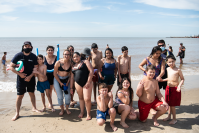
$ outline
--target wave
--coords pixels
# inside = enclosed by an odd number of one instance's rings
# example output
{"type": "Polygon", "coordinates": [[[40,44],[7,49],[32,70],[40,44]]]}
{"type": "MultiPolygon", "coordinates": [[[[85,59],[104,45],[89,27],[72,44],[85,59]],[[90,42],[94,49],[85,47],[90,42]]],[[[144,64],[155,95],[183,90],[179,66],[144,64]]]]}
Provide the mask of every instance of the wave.
{"type": "Polygon", "coordinates": [[[4,82],[0,81],[0,92],[17,92],[16,86],[16,82],[4,82]]]}

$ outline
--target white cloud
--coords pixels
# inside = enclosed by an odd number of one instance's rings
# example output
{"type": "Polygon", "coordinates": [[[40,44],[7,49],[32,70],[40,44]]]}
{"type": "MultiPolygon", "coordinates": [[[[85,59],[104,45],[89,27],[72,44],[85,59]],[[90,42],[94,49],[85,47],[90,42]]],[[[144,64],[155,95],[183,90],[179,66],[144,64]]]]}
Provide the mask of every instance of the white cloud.
{"type": "Polygon", "coordinates": [[[0,0],[0,13],[4,13],[14,11],[16,8],[23,7],[29,8],[30,5],[31,9],[31,10],[35,11],[44,12],[59,13],[63,13],[76,11],[80,11],[89,10],[93,8],[89,6],[84,6],[82,0],[17,0],[19,1],[13,0],[8,0],[6,1],[0,0]]]}
{"type": "Polygon", "coordinates": [[[19,17],[6,16],[1,16],[0,19],[4,21],[14,21],[19,17]]]}
{"type": "Polygon", "coordinates": [[[147,4],[150,5],[163,8],[181,9],[187,9],[199,11],[199,0],[134,0],[134,2],[147,4]]]}

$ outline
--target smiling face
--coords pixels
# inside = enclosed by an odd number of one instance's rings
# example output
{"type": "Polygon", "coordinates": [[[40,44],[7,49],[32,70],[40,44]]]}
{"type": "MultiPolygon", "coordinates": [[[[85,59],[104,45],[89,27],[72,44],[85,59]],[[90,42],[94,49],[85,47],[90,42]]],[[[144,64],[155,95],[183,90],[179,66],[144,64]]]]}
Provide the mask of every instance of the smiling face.
{"type": "Polygon", "coordinates": [[[74,49],[75,48],[71,47],[68,49],[71,53],[72,55],[74,53],[74,49]]]}
{"type": "Polygon", "coordinates": [[[53,55],[54,51],[52,48],[48,48],[46,52],[48,55],[53,55]]]}
{"type": "Polygon", "coordinates": [[[160,57],[161,53],[161,51],[160,50],[156,51],[153,55],[153,59],[154,58],[158,59],[160,57]]]}
{"type": "Polygon", "coordinates": [[[63,54],[63,58],[68,59],[70,59],[70,52],[68,51],[64,51],[63,54]]]}
{"type": "Polygon", "coordinates": [[[75,63],[79,63],[81,59],[81,56],[77,54],[74,54],[73,56],[73,60],[75,63]]]}
{"type": "Polygon", "coordinates": [[[175,67],[175,60],[171,58],[170,57],[167,61],[168,66],[172,68],[175,67]]]}
{"type": "Polygon", "coordinates": [[[130,86],[130,84],[128,80],[124,80],[122,84],[124,90],[128,90],[128,89],[130,86]]]}
{"type": "Polygon", "coordinates": [[[149,79],[153,79],[155,75],[155,70],[153,69],[154,70],[150,69],[147,71],[146,72],[147,76],[149,79]]]}
{"type": "Polygon", "coordinates": [[[106,50],[106,58],[111,59],[112,55],[112,52],[110,50],[106,50]]]}
{"type": "Polygon", "coordinates": [[[39,57],[37,57],[37,61],[39,65],[43,64],[43,58],[39,57]]]}

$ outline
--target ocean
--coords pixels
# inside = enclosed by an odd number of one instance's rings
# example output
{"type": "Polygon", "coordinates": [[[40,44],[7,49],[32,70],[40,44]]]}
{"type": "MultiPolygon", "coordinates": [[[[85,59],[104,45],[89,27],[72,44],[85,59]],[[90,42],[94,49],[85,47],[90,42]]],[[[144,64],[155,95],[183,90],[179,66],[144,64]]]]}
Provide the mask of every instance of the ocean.
{"type": "MultiPolygon", "coordinates": [[[[183,60],[184,64],[182,65],[178,64],[180,63],[179,57],[177,57],[176,65],[182,70],[184,76],[189,75],[199,75],[199,38],[176,38],[156,37],[152,38],[138,37],[116,37],[118,38],[112,37],[83,37],[85,38],[77,37],[29,37],[23,38],[25,37],[19,37],[15,38],[15,37],[9,38],[11,37],[0,38],[0,55],[3,56],[3,52],[7,52],[7,63],[8,65],[15,54],[21,51],[22,47],[24,41],[31,41],[33,46],[33,53],[36,53],[36,48],[39,48],[39,53],[45,55],[46,53],[46,48],[49,44],[55,47],[59,44],[60,50],[60,56],[62,59],[62,54],[65,49],[70,45],[74,45],[75,51],[81,52],[86,47],[90,48],[92,43],[97,43],[99,50],[103,51],[103,56],[105,56],[104,53],[107,43],[114,53],[114,57],[117,58],[118,55],[122,54],[121,49],[122,46],[127,46],[129,53],[128,53],[131,57],[131,80],[141,80],[143,76],[143,72],[138,68],[138,66],[142,60],[150,54],[153,47],[157,45],[157,41],[161,39],[165,39],[166,45],[172,46],[174,55],[177,55],[181,41],[186,48],[185,57],[183,60]]],[[[6,71],[6,67],[0,64],[0,92],[16,92],[16,74],[10,71],[6,71]]],[[[56,55],[56,49],[55,52],[56,55]]]]}

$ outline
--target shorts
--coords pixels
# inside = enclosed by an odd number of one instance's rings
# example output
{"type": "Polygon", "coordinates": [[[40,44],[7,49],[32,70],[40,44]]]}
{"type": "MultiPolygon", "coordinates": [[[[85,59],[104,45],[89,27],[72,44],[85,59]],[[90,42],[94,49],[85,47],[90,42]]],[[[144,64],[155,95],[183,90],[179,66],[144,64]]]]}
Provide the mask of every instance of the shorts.
{"type": "Polygon", "coordinates": [[[179,54],[180,58],[184,58],[185,54],[184,56],[184,52],[180,52],[179,54]]]}
{"type": "Polygon", "coordinates": [[[47,76],[47,80],[48,80],[50,85],[53,85],[54,81],[53,83],[54,79],[54,77],[53,73],[47,73],[46,76],[47,76]]]}
{"type": "Polygon", "coordinates": [[[35,85],[33,86],[27,86],[29,85],[21,87],[19,88],[18,86],[17,91],[17,95],[22,95],[27,92],[31,92],[34,93],[35,89],[35,85]]]}
{"type": "Polygon", "coordinates": [[[109,109],[109,108],[104,112],[103,112],[99,110],[97,110],[96,120],[97,119],[104,119],[106,122],[106,116],[109,116],[109,111],[108,113],[109,109]]]}
{"type": "Polygon", "coordinates": [[[50,85],[48,81],[40,82],[39,80],[37,83],[37,90],[41,92],[42,93],[44,93],[44,90],[49,89],[50,89],[50,85]]]}
{"type": "Polygon", "coordinates": [[[92,80],[94,82],[98,82],[98,70],[96,69],[94,69],[94,72],[92,80]]]}
{"type": "Polygon", "coordinates": [[[140,116],[140,120],[143,121],[147,119],[148,117],[149,112],[152,107],[155,111],[157,109],[155,108],[162,104],[164,103],[162,102],[156,97],[154,101],[153,102],[148,104],[143,102],[140,100],[138,101],[138,105],[140,116]]]}
{"type": "Polygon", "coordinates": [[[121,115],[122,114],[118,112],[118,108],[119,104],[115,102],[113,105],[113,106],[115,109],[117,114],[121,115]]]}
{"type": "Polygon", "coordinates": [[[99,82],[102,83],[106,83],[108,85],[113,85],[115,81],[115,79],[114,74],[103,74],[102,72],[102,76],[104,77],[104,80],[101,80],[100,78],[99,82]]]}
{"type": "MultiPolygon", "coordinates": [[[[120,72],[121,79],[126,78],[124,77],[129,78],[129,73],[125,74],[121,74],[120,72]]],[[[117,83],[118,87],[120,84],[119,79],[119,75],[117,75],[117,83]]]]}
{"type": "Polygon", "coordinates": [[[2,60],[2,64],[5,65],[6,61],[7,60],[2,60]]]}
{"type": "Polygon", "coordinates": [[[181,91],[179,92],[175,91],[177,90],[177,87],[171,87],[167,86],[165,92],[165,100],[168,104],[170,106],[180,106],[181,100],[181,91]]]}

